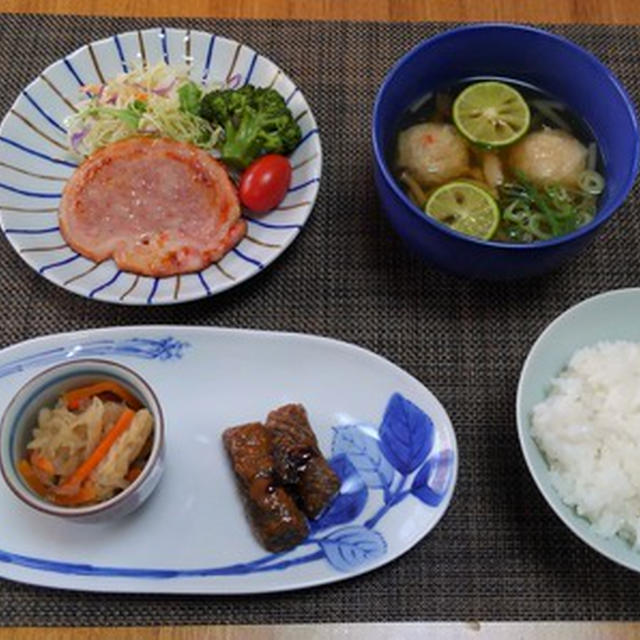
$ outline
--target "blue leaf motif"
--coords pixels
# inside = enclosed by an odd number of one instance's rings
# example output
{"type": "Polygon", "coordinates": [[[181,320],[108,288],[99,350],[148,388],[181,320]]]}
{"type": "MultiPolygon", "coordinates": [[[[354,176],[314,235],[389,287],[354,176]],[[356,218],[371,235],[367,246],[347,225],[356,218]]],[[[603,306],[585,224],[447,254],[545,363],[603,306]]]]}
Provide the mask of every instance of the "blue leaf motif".
{"type": "Polygon", "coordinates": [[[376,429],[370,425],[359,424],[335,427],[332,448],[333,455],[345,454],[357,470],[368,487],[376,489],[388,489],[393,479],[394,471],[388,461],[381,453],[376,429]]]}
{"type": "Polygon", "coordinates": [[[315,520],[310,521],[311,530],[315,532],[335,525],[344,524],[353,520],[359,516],[367,503],[368,493],[367,487],[357,470],[345,454],[341,454],[332,458],[329,462],[341,481],[340,493],[335,497],[327,509],[315,520]]]}
{"type": "Polygon", "coordinates": [[[387,549],[386,542],[380,533],[361,526],[348,526],[333,532],[318,542],[328,561],[336,570],[344,572],[351,571],[384,555],[387,549]]]}
{"type": "Polygon", "coordinates": [[[446,494],[450,484],[452,475],[453,467],[454,455],[451,450],[445,450],[428,460],[416,475],[413,481],[411,489],[411,493],[427,505],[435,507],[439,505],[446,494]]]}
{"type": "Polygon", "coordinates": [[[380,430],[380,448],[383,454],[396,469],[405,475],[409,474],[420,466],[431,450],[434,440],[434,427],[430,417],[419,408],[399,393],[394,393],[386,408],[380,430]]]}

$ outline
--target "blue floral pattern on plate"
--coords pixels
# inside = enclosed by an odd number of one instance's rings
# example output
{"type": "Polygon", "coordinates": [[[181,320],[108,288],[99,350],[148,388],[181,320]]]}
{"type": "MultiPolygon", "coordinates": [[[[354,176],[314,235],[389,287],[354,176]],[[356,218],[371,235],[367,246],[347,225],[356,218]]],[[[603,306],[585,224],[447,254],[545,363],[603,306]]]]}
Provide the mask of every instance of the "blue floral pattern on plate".
{"type": "Polygon", "coordinates": [[[169,336],[161,339],[139,338],[120,340],[97,340],[84,342],[68,347],[61,347],[39,352],[29,356],[10,361],[0,367],[0,378],[24,371],[30,368],[47,366],[72,357],[127,356],[150,360],[172,360],[181,358],[184,350],[190,344],[169,336]]]}

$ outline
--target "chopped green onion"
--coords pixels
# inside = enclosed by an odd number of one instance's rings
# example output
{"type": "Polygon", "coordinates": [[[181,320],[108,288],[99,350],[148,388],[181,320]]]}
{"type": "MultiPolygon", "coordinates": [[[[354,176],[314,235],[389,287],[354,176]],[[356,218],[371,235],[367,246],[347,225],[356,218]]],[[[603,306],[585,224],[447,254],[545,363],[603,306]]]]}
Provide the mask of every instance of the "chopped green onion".
{"type": "Polygon", "coordinates": [[[580,174],[578,181],[580,188],[586,193],[593,195],[598,195],[603,192],[605,184],[604,178],[597,172],[592,170],[587,169],[580,174]]]}
{"type": "Polygon", "coordinates": [[[543,226],[548,226],[547,221],[544,215],[540,214],[535,214],[530,217],[528,227],[529,231],[537,238],[543,240],[550,239],[553,235],[543,230],[543,226]]]}
{"type": "MultiPolygon", "coordinates": [[[[572,232],[593,220],[596,212],[596,194],[555,184],[544,187],[538,187],[521,172],[515,172],[515,180],[499,187],[501,211],[501,226],[496,238],[501,240],[524,243],[545,240],[572,232]]],[[[603,178],[597,174],[602,180],[601,189],[604,184],[603,178]]]]}
{"type": "Polygon", "coordinates": [[[550,185],[545,188],[545,190],[550,197],[557,202],[567,202],[569,199],[569,195],[567,190],[565,187],[558,185],[550,185]]]}
{"type": "Polygon", "coordinates": [[[502,218],[518,224],[523,222],[527,219],[531,212],[531,208],[527,203],[520,200],[513,200],[503,211],[502,218]]]}
{"type": "Polygon", "coordinates": [[[591,198],[585,198],[576,208],[576,223],[578,227],[584,226],[594,219],[596,212],[596,204],[594,198],[590,197],[591,198]]]}

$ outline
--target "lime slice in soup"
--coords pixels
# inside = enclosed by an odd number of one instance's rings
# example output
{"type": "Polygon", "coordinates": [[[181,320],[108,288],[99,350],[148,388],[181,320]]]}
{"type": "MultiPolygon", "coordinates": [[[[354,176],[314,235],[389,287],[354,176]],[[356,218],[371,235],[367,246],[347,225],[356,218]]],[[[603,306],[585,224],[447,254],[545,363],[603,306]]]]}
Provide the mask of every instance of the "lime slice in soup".
{"type": "Polygon", "coordinates": [[[471,183],[462,181],[456,181],[443,185],[432,193],[425,206],[425,213],[431,217],[459,232],[481,239],[490,239],[496,231],[500,220],[500,212],[497,202],[486,190],[471,183]]]}
{"type": "Polygon", "coordinates": [[[472,84],[462,91],[456,99],[453,106],[453,120],[460,132],[473,143],[490,147],[503,147],[515,142],[527,132],[530,122],[530,113],[528,105],[518,91],[504,83],[493,81],[486,81],[472,84]]]}

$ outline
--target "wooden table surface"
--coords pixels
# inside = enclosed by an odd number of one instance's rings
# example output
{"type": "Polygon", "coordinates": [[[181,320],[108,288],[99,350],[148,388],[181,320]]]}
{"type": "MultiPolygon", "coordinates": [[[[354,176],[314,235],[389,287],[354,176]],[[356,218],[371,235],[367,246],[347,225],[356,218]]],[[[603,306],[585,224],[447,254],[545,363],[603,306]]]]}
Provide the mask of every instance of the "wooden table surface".
{"type": "MultiPolygon", "coordinates": [[[[409,21],[496,21],[578,23],[640,24],[640,0],[188,0],[35,0],[0,0],[0,12],[73,13],[89,15],[156,16],[207,16],[232,18],[409,21]]],[[[457,623],[368,624],[231,627],[219,626],[199,627],[59,629],[16,628],[0,629],[0,640],[32,640],[45,637],[54,640],[197,640],[333,640],[348,638],[352,640],[381,640],[389,638],[408,640],[421,640],[426,637],[435,640],[528,640],[540,638],[547,640],[579,640],[623,639],[640,637],[640,624],[590,623],[483,623],[465,621],[457,623]]]]}
{"type": "Polygon", "coordinates": [[[155,16],[210,16],[236,18],[329,19],[400,21],[406,20],[473,21],[517,21],[573,23],[578,22],[623,24],[640,23],[640,2],[636,0],[190,0],[186,1],[174,0],[0,0],[0,9],[13,12],[70,13],[106,15],[155,16]]]}

